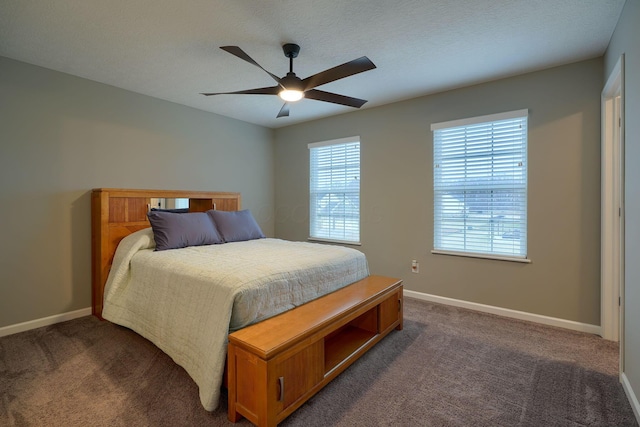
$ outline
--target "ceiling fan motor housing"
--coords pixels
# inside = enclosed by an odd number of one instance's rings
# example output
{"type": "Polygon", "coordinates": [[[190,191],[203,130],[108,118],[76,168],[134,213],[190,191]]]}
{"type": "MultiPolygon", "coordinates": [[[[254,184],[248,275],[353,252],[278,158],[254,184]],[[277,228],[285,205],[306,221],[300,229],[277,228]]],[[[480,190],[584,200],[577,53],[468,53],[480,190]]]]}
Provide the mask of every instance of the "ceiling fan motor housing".
{"type": "Polygon", "coordinates": [[[304,91],[305,89],[301,79],[295,75],[296,74],[292,72],[288,72],[286,76],[282,78],[280,82],[282,86],[288,90],[293,90],[304,91]]]}

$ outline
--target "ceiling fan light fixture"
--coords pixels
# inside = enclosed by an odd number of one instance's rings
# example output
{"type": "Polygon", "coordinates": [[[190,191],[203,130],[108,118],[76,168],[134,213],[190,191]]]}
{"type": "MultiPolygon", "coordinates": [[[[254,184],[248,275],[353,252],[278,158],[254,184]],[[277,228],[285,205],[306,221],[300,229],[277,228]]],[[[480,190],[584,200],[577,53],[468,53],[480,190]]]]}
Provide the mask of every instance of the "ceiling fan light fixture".
{"type": "Polygon", "coordinates": [[[304,92],[299,90],[289,90],[285,89],[281,91],[280,91],[278,95],[283,100],[287,102],[293,102],[301,100],[304,96],[304,92]]]}

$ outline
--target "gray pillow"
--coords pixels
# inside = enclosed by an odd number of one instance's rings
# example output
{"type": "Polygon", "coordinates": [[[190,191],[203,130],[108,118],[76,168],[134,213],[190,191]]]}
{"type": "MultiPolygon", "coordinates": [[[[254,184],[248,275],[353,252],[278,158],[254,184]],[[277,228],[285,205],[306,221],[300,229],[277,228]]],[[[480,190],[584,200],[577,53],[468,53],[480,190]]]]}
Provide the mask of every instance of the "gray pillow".
{"type": "Polygon", "coordinates": [[[155,208],[151,208],[151,211],[167,212],[180,213],[189,213],[189,208],[181,208],[165,209],[155,208]]]}
{"type": "Polygon", "coordinates": [[[265,236],[249,210],[235,211],[229,211],[209,210],[207,212],[213,220],[217,229],[223,238],[225,242],[233,242],[250,240],[264,238],[265,236]]]}
{"type": "Polygon", "coordinates": [[[189,213],[176,213],[160,211],[151,211],[147,215],[152,227],[157,251],[203,245],[222,243],[224,242],[215,227],[209,215],[203,212],[189,213]]]}

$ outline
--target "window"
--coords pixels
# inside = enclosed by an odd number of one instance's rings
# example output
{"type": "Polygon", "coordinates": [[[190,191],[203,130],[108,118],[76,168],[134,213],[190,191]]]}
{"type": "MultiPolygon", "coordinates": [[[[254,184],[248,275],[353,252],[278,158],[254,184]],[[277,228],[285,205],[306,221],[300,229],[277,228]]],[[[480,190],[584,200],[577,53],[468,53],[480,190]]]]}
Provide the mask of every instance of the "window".
{"type": "Polygon", "coordinates": [[[526,261],[527,249],[527,109],[511,112],[435,124],[431,128],[434,134],[434,253],[445,253],[526,261]]]}
{"type": "Polygon", "coordinates": [[[359,137],[352,137],[343,139],[309,144],[310,156],[310,239],[323,240],[360,244],[360,144],[359,137]]]}

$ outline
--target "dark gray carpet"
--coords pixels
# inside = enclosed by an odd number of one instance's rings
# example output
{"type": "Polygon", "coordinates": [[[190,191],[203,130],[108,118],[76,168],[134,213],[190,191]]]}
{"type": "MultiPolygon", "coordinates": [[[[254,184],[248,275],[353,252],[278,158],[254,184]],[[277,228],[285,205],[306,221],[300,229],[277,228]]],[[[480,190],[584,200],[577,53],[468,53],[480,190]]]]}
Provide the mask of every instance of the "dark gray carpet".
{"type": "MultiPolygon", "coordinates": [[[[404,331],[395,331],[280,425],[287,426],[472,426],[637,426],[632,410],[617,379],[618,345],[593,336],[406,298],[404,331]]],[[[129,330],[91,317],[86,317],[48,327],[0,338],[0,426],[210,426],[233,425],[227,421],[225,393],[219,410],[209,414],[200,405],[196,386],[184,371],[152,344],[129,330]]],[[[250,425],[245,419],[238,426],[250,425]]]]}

